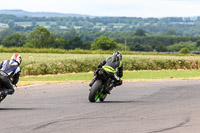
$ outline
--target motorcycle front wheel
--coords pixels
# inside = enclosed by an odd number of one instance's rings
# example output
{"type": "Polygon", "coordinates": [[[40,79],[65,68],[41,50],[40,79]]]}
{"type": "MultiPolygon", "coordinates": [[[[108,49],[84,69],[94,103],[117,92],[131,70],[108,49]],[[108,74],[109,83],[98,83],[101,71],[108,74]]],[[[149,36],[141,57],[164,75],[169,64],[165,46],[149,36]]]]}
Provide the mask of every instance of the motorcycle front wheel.
{"type": "Polygon", "coordinates": [[[99,93],[100,91],[100,87],[102,83],[102,81],[100,80],[96,80],[92,86],[90,91],[89,96],[88,98],[90,102],[96,102],[100,95],[99,93]]]}

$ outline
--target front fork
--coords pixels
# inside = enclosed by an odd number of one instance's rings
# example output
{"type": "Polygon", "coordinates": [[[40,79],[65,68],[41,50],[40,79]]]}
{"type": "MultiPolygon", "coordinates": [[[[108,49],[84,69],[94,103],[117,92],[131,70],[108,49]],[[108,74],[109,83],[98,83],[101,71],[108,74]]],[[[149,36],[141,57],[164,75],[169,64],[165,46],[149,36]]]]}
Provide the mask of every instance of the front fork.
{"type": "Polygon", "coordinates": [[[97,75],[94,75],[92,80],[89,85],[91,88],[92,86],[96,80],[97,75]]]}
{"type": "Polygon", "coordinates": [[[106,97],[104,96],[108,94],[106,92],[105,94],[106,85],[102,84],[99,88],[99,98],[101,98],[106,97]]]}

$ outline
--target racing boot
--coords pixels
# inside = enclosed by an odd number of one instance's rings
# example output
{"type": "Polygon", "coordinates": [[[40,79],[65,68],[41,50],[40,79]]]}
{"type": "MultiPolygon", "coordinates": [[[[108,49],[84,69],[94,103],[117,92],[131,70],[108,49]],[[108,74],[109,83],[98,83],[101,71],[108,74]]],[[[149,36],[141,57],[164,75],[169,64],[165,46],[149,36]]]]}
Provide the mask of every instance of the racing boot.
{"type": "Polygon", "coordinates": [[[118,80],[120,81],[116,81],[114,84],[114,87],[122,85],[122,80],[118,80]]]}
{"type": "Polygon", "coordinates": [[[8,91],[6,90],[2,91],[0,91],[0,95],[6,96],[7,94],[8,96],[8,91]]]}
{"type": "Polygon", "coordinates": [[[14,93],[14,89],[8,89],[6,90],[0,91],[0,95],[4,95],[4,96],[8,95],[12,95],[14,93]]]}

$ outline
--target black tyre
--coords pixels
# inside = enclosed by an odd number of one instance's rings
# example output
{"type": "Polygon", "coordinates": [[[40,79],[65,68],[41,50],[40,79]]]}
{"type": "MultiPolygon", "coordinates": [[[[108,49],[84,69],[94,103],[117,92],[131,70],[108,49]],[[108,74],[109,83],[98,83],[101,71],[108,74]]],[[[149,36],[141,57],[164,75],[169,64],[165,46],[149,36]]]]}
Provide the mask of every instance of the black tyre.
{"type": "Polygon", "coordinates": [[[105,99],[107,95],[106,93],[103,97],[99,98],[100,102],[103,102],[105,99]]]}
{"type": "Polygon", "coordinates": [[[6,97],[8,95],[2,96],[4,95],[0,95],[0,104],[2,100],[3,101],[6,97]]]}
{"type": "Polygon", "coordinates": [[[88,98],[90,102],[96,102],[99,97],[99,91],[100,89],[99,88],[102,83],[102,81],[100,80],[96,80],[94,84],[92,86],[89,94],[89,98],[88,98]]]}

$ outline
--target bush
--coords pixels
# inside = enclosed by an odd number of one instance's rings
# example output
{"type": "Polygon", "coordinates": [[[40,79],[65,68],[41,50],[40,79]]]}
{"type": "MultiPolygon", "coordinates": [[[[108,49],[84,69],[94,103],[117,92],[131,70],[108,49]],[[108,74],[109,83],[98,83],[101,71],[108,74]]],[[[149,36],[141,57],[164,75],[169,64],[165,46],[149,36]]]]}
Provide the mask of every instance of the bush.
{"type": "Polygon", "coordinates": [[[104,36],[101,36],[95,39],[95,40],[91,45],[91,49],[95,50],[96,49],[108,50],[112,50],[117,48],[117,43],[112,39],[108,37],[104,36]]]}
{"type": "Polygon", "coordinates": [[[186,46],[184,49],[183,47],[180,51],[181,54],[186,54],[190,53],[190,51],[186,46]]]}

